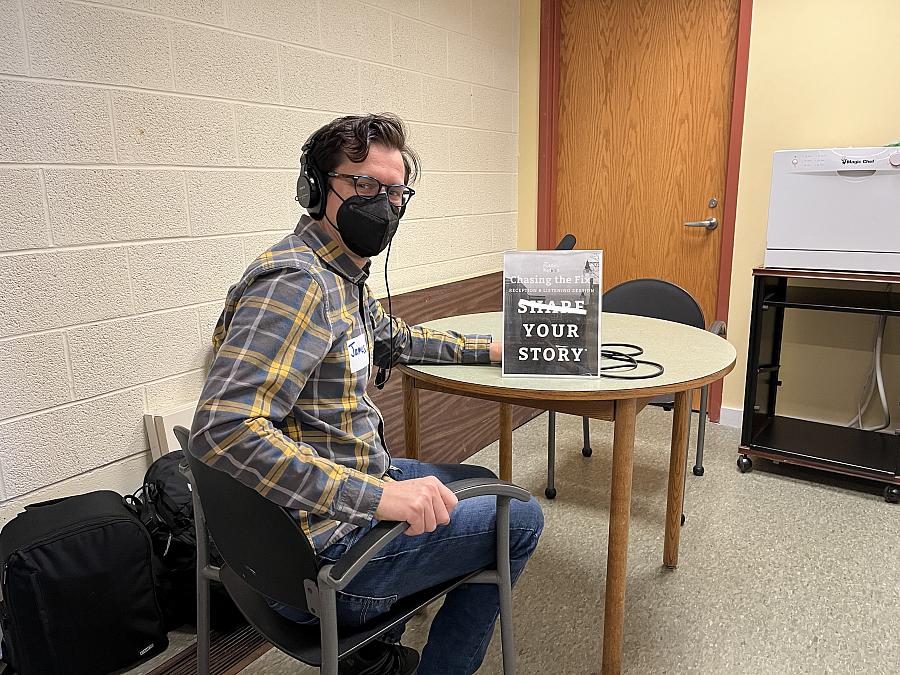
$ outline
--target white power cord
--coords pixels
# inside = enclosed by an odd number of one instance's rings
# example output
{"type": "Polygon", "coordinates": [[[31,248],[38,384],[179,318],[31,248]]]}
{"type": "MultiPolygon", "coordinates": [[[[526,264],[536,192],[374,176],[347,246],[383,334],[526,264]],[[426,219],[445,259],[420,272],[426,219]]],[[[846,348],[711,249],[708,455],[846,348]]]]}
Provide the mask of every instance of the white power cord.
{"type": "Polygon", "coordinates": [[[875,379],[879,393],[879,397],[882,407],[884,420],[882,424],[869,428],[862,427],[862,420],[859,421],[860,428],[869,431],[879,431],[888,427],[891,423],[890,412],[884,385],[884,380],[882,370],[882,346],[886,322],[886,315],[879,316],[879,331],[876,343],[874,359],[875,371],[875,379]]]}
{"type": "MultiPolygon", "coordinates": [[[[846,426],[853,428],[859,428],[861,424],[861,420],[863,416],[863,411],[867,410],[871,402],[875,389],[875,382],[874,378],[875,372],[874,360],[868,374],[864,387],[864,391],[857,403],[857,414],[846,426]]],[[[876,341],[878,333],[876,330],[876,341]]]]}
{"type": "MultiPolygon", "coordinates": [[[[846,426],[868,431],[880,431],[886,429],[891,423],[890,411],[885,389],[882,368],[882,347],[886,324],[887,315],[880,315],[878,320],[873,358],[873,363],[866,381],[865,388],[860,400],[865,399],[865,403],[858,403],[858,413],[846,426]],[[877,387],[883,414],[883,422],[873,427],[864,427],[862,421],[863,415],[868,408],[877,387]]],[[[889,297],[893,287],[888,284],[887,291],[889,297]]]]}

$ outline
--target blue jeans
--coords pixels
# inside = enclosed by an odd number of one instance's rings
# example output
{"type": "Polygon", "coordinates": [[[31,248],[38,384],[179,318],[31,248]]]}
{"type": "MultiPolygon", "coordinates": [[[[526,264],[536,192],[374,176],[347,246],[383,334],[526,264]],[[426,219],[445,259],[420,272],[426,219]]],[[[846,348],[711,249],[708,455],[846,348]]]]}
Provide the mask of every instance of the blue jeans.
{"type": "MultiPolygon", "coordinates": [[[[496,497],[486,496],[462,500],[451,513],[451,522],[432,532],[413,537],[402,535],[389,543],[337,597],[338,625],[360,625],[389,610],[398,599],[496,563],[495,521],[496,497]]],[[[450,592],[433,621],[418,670],[418,675],[468,675],[480,668],[500,609],[497,587],[492,584],[465,584],[450,592]]],[[[516,581],[536,546],[543,527],[543,513],[533,497],[527,504],[513,499],[510,504],[510,560],[512,582],[516,581]]],[[[400,480],[434,476],[444,483],[467,478],[495,476],[487,468],[465,465],[439,465],[395,458],[391,477],[400,480]]],[[[372,525],[358,529],[327,548],[319,556],[325,562],[334,562],[369,530],[372,525]]],[[[279,604],[275,609],[295,622],[312,623],[318,621],[311,614],[279,604]]],[[[402,630],[385,638],[398,640],[402,630]]]]}

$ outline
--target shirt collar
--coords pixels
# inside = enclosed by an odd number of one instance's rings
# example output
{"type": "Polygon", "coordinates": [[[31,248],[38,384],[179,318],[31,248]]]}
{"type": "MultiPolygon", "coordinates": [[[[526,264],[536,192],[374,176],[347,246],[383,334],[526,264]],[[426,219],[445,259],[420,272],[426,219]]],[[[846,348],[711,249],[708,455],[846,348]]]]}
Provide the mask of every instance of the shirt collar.
{"type": "Polygon", "coordinates": [[[346,252],[341,244],[317,222],[305,213],[300,219],[293,233],[304,242],[325,265],[341,276],[356,284],[365,282],[369,274],[370,263],[366,265],[364,269],[360,269],[346,252]]]}

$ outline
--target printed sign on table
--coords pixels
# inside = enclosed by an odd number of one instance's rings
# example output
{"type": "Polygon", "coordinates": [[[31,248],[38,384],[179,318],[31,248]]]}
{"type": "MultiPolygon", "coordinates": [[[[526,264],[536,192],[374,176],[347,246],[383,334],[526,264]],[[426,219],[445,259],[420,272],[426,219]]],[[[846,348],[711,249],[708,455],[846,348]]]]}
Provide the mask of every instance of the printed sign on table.
{"type": "Polygon", "coordinates": [[[512,376],[577,376],[584,377],[599,376],[602,260],[602,251],[594,250],[574,251],[511,251],[504,254],[503,292],[504,322],[502,374],[512,376]]]}

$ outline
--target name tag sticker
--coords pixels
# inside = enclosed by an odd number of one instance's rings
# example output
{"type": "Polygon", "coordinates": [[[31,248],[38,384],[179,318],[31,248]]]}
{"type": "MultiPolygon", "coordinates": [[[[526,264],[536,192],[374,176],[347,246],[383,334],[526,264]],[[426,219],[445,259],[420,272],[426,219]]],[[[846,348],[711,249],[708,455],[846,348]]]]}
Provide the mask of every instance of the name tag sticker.
{"type": "Polygon", "coordinates": [[[351,372],[355,373],[369,366],[369,357],[367,347],[366,335],[360,335],[348,341],[348,348],[350,359],[351,372]]]}

